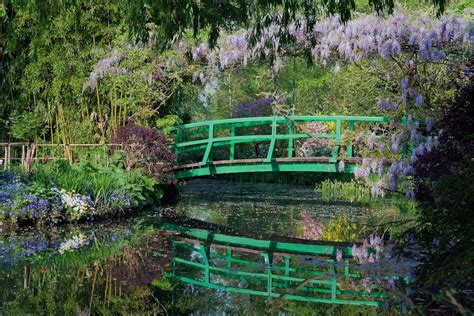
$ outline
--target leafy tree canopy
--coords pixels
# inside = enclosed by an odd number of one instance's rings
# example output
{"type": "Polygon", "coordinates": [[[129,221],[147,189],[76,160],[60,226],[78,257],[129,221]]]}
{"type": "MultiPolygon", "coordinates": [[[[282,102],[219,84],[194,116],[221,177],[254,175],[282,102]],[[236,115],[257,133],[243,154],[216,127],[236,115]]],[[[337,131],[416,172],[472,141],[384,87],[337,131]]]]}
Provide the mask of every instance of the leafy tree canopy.
{"type": "MultiPolygon", "coordinates": [[[[344,22],[350,19],[358,6],[367,5],[366,1],[346,0],[214,0],[193,0],[189,1],[175,0],[142,0],[128,2],[129,22],[131,33],[135,38],[144,41],[149,40],[150,36],[157,36],[158,44],[166,44],[187,30],[192,29],[195,37],[203,30],[209,31],[208,38],[211,47],[216,44],[221,30],[229,31],[238,26],[253,27],[255,40],[260,37],[262,31],[270,25],[276,22],[284,31],[292,23],[296,22],[303,17],[307,22],[307,27],[311,28],[321,15],[339,15],[344,22]]],[[[386,12],[391,13],[394,7],[394,0],[368,0],[369,7],[378,13],[386,12]]],[[[447,0],[430,0],[440,15],[445,11],[447,0]]],[[[289,34],[281,32],[280,36],[284,42],[291,40],[289,34]]]]}
{"type": "MultiPolygon", "coordinates": [[[[221,30],[230,30],[239,27],[251,25],[254,29],[254,37],[258,38],[266,27],[277,21],[282,30],[286,30],[291,23],[296,22],[303,17],[307,22],[307,28],[311,27],[321,15],[339,15],[344,22],[351,18],[355,10],[359,7],[368,5],[371,9],[379,13],[392,13],[394,6],[394,0],[370,0],[366,1],[356,0],[188,0],[139,0],[135,1],[121,1],[126,8],[127,19],[133,38],[140,41],[147,41],[151,39],[161,46],[166,46],[174,39],[186,31],[192,29],[195,37],[203,30],[208,31],[208,39],[211,47],[216,44],[221,30]]],[[[5,0],[0,6],[0,18],[8,16],[8,8],[12,6],[20,6],[38,13],[47,24],[50,16],[76,6],[76,0],[34,0],[30,1],[22,0],[5,0]]],[[[448,0],[429,0],[435,8],[439,16],[445,11],[448,0]]],[[[289,34],[282,32],[281,37],[284,42],[289,40],[289,34]]]]}

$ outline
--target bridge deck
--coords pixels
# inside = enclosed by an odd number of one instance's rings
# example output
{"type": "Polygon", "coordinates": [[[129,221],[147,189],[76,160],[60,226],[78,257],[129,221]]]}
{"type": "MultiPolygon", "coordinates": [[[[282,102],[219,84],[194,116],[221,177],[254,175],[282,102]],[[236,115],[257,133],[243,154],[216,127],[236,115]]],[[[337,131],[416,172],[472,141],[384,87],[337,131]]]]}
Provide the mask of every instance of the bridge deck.
{"type": "MultiPolygon", "coordinates": [[[[266,162],[264,158],[253,158],[251,159],[222,160],[218,161],[210,161],[206,164],[202,164],[201,162],[176,166],[171,170],[175,171],[188,170],[192,169],[201,168],[204,166],[230,165],[255,164],[262,164],[266,162]]],[[[325,163],[329,164],[331,157],[293,157],[289,158],[276,158],[272,159],[272,162],[281,163],[325,163]]],[[[360,163],[362,160],[362,158],[355,157],[343,159],[345,163],[360,163]]]]}
{"type": "Polygon", "coordinates": [[[338,163],[332,161],[332,157],[294,157],[290,158],[273,158],[270,162],[262,158],[210,161],[206,163],[193,163],[177,166],[172,169],[178,179],[184,179],[196,177],[222,174],[243,173],[266,172],[327,172],[331,173],[342,172],[353,172],[356,164],[361,162],[362,158],[355,157],[342,159],[345,163],[344,170],[339,170],[338,163]]]}

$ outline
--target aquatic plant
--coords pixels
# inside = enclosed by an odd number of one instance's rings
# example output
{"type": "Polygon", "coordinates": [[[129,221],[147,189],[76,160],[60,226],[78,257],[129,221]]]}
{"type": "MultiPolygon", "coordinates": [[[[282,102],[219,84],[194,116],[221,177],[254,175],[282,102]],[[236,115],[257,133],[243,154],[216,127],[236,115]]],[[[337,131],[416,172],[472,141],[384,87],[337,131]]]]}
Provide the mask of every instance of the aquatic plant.
{"type": "Polygon", "coordinates": [[[323,240],[342,242],[352,242],[356,241],[360,236],[360,231],[356,224],[351,222],[345,217],[341,217],[334,219],[330,220],[328,224],[324,227],[320,238],[323,240]]]}
{"type": "MultiPolygon", "coordinates": [[[[327,201],[336,200],[341,200],[350,202],[354,202],[369,201],[373,200],[370,188],[360,184],[353,180],[347,182],[332,180],[327,179],[319,183],[316,190],[322,194],[323,199],[327,201]]],[[[358,167],[356,170],[356,174],[362,174],[358,167]]]]}

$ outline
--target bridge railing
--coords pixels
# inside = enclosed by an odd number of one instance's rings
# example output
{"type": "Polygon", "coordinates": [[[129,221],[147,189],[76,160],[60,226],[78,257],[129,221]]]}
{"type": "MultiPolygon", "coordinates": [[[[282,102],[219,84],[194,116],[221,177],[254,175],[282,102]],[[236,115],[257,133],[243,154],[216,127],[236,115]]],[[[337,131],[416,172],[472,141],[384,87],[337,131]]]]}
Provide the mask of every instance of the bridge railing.
{"type": "Polygon", "coordinates": [[[171,246],[172,270],[166,274],[173,280],[217,290],[308,302],[370,306],[383,306],[390,295],[386,290],[390,279],[408,285],[409,279],[403,271],[380,265],[358,263],[354,258],[351,244],[334,242],[291,240],[287,238],[259,239],[244,235],[229,235],[190,226],[181,226],[167,222],[162,229],[175,230],[184,238],[172,241],[171,246]],[[236,282],[244,281],[245,285],[236,286],[236,282]],[[363,285],[370,283],[371,289],[363,285]],[[192,259],[190,253],[196,254],[192,259]],[[378,283],[373,282],[376,278],[378,283]]]}
{"type": "MultiPolygon", "coordinates": [[[[229,160],[235,160],[235,145],[245,143],[269,142],[269,149],[263,162],[270,162],[274,156],[275,146],[278,141],[287,141],[287,156],[290,158],[295,156],[295,141],[311,138],[318,138],[333,139],[335,144],[329,162],[336,162],[341,146],[341,142],[347,131],[354,131],[356,124],[365,123],[388,123],[390,118],[377,116],[293,116],[289,117],[279,116],[270,116],[268,117],[253,117],[217,120],[193,123],[178,126],[173,129],[176,133],[175,142],[175,154],[180,154],[204,150],[200,164],[207,164],[213,148],[229,145],[229,160]],[[298,131],[298,125],[313,122],[333,122],[335,126],[334,132],[321,134],[311,134],[298,131]],[[271,132],[267,134],[240,135],[237,129],[255,126],[271,126],[271,132]],[[223,137],[217,134],[225,134],[223,137]]],[[[347,148],[347,157],[352,158],[354,154],[354,149],[351,141],[347,148]]]]}

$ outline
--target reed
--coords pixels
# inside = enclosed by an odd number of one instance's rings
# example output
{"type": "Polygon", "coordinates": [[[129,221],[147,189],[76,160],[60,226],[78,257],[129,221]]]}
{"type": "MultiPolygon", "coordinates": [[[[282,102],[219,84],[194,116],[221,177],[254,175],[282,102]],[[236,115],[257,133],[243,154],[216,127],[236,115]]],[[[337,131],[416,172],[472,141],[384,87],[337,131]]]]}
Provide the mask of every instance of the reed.
{"type": "Polygon", "coordinates": [[[383,199],[384,196],[380,197],[374,197],[371,193],[370,188],[364,186],[353,180],[347,182],[335,181],[327,179],[318,184],[316,191],[320,192],[324,200],[329,201],[336,200],[340,200],[350,202],[371,202],[378,199],[383,199]]]}

